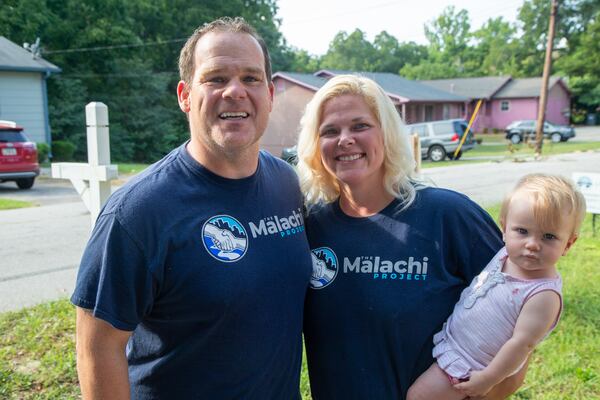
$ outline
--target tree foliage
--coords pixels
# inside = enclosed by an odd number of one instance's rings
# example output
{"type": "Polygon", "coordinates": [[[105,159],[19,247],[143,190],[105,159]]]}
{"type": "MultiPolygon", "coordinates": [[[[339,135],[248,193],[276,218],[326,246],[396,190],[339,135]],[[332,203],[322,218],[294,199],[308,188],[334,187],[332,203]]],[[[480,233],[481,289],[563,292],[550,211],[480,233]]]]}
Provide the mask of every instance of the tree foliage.
{"type": "Polygon", "coordinates": [[[85,104],[91,101],[101,101],[108,105],[111,128],[111,150],[114,160],[146,162],[154,161],[189,136],[186,119],[177,106],[175,88],[179,79],[177,65],[178,54],[185,40],[199,25],[222,16],[242,16],[256,27],[267,43],[271,53],[274,70],[286,69],[290,63],[289,50],[279,29],[279,22],[275,17],[277,9],[275,0],[231,0],[220,2],[205,0],[190,1],[174,0],[45,0],[4,0],[0,12],[0,34],[17,43],[32,42],[39,36],[43,47],[42,56],[62,69],[62,73],[54,75],[48,80],[48,92],[50,119],[54,140],[69,140],[77,146],[76,157],[84,160],[86,151],[84,111],[85,104]]]}
{"type": "MultiPolygon", "coordinates": [[[[32,42],[39,36],[43,47],[42,56],[62,68],[63,72],[52,76],[48,81],[50,120],[54,139],[71,141],[77,146],[76,157],[83,160],[86,153],[84,107],[89,101],[102,101],[109,106],[111,126],[111,148],[114,160],[147,162],[157,159],[189,136],[185,115],[178,110],[175,91],[178,80],[177,59],[183,43],[196,27],[221,16],[242,16],[255,26],[269,46],[274,71],[312,72],[325,68],[330,69],[398,73],[407,78],[420,79],[509,75],[516,77],[541,76],[547,37],[550,0],[524,0],[514,24],[500,18],[491,18],[477,30],[472,29],[468,11],[449,6],[424,27],[428,45],[400,41],[383,30],[371,42],[359,28],[349,33],[341,31],[333,39],[326,54],[320,57],[288,46],[279,29],[276,0],[230,0],[218,2],[207,0],[184,1],[180,0],[3,0],[0,9],[0,34],[17,43],[32,42]]],[[[554,73],[565,75],[579,105],[593,111],[600,103],[600,54],[600,2],[596,0],[562,0],[559,6],[554,55],[554,73]]]]}
{"type": "Polygon", "coordinates": [[[557,66],[562,72],[571,77],[569,84],[574,95],[578,97],[578,101],[583,105],[591,109],[600,105],[600,63],[596,60],[600,60],[600,12],[596,12],[595,19],[588,24],[578,39],[578,46],[569,54],[562,58],[557,62],[557,66]]]}

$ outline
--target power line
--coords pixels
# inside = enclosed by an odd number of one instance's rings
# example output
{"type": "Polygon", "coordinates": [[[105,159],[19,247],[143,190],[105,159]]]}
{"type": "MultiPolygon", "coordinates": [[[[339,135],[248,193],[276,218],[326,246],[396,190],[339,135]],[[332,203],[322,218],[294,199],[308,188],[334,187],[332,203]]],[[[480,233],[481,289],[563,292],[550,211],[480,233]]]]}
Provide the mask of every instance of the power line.
{"type": "Polygon", "coordinates": [[[58,79],[73,78],[71,79],[80,78],[98,78],[102,77],[117,78],[140,78],[153,77],[158,75],[163,76],[179,76],[179,72],[169,71],[158,71],[156,72],[150,71],[146,72],[134,73],[85,73],[87,74],[73,73],[61,74],[54,76],[58,79]]]}
{"type": "Polygon", "coordinates": [[[349,15],[361,12],[395,5],[399,5],[398,1],[389,2],[378,4],[372,5],[367,7],[363,7],[359,9],[350,10],[345,12],[339,13],[322,15],[298,20],[293,20],[287,23],[288,25],[301,24],[299,23],[313,22],[317,20],[334,17],[349,15]]]}
{"type": "Polygon", "coordinates": [[[44,54],[74,53],[79,52],[87,52],[117,49],[143,47],[161,45],[181,42],[185,42],[188,38],[176,38],[178,39],[173,39],[161,41],[140,43],[103,46],[90,47],[69,49],[55,50],[48,50],[44,51],[44,54]]]}

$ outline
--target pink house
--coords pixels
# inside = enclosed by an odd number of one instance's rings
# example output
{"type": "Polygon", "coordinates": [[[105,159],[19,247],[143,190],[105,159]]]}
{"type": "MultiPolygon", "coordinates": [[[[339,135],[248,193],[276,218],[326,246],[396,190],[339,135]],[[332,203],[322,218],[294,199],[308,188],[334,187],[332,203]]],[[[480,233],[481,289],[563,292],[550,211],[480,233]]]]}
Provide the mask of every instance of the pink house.
{"type": "MultiPolygon", "coordinates": [[[[478,116],[474,125],[474,131],[479,132],[486,130],[504,130],[512,121],[527,119],[531,120],[537,118],[542,80],[541,78],[528,78],[514,79],[509,76],[502,77],[485,77],[448,79],[419,81],[436,88],[463,95],[471,99],[468,108],[468,115],[471,115],[479,99],[483,100],[478,116]]],[[[570,106],[570,92],[564,81],[559,77],[551,77],[549,81],[546,114],[546,120],[553,123],[564,125],[569,124],[570,106]]]]}
{"type": "MultiPolygon", "coordinates": [[[[536,119],[541,85],[541,78],[514,79],[509,76],[465,78],[418,81],[408,80],[395,74],[387,73],[357,72],[376,81],[387,93],[406,123],[414,123],[455,118],[470,118],[479,99],[483,102],[472,130],[478,132],[494,130],[502,131],[513,121],[525,119],[536,119]]],[[[261,140],[261,148],[279,157],[283,148],[294,146],[297,141],[299,125],[305,107],[318,89],[331,77],[341,74],[357,74],[353,71],[322,70],[313,74],[278,72],[273,75],[273,81],[275,88],[273,108],[266,131],[261,140]]],[[[552,77],[549,82],[549,93],[546,111],[546,120],[556,124],[569,124],[570,93],[566,85],[560,77],[552,77]]]]}
{"type": "MultiPolygon", "coordinates": [[[[268,126],[261,140],[261,148],[279,157],[283,148],[293,146],[297,141],[300,120],[306,105],[317,91],[327,80],[336,75],[357,73],[352,71],[322,70],[312,74],[278,72],[273,75],[273,82],[275,87],[274,102],[268,126]]],[[[411,123],[463,117],[470,99],[462,95],[439,90],[430,86],[389,73],[379,73],[359,72],[360,75],[373,79],[383,88],[396,107],[399,113],[407,123],[411,123]]]]}
{"type": "MultiPolygon", "coordinates": [[[[542,78],[524,78],[511,80],[497,93],[493,97],[491,104],[492,112],[488,127],[500,129],[504,129],[507,125],[516,120],[529,119],[536,119],[539,106],[539,100],[542,78]]],[[[569,125],[570,105],[570,92],[566,85],[560,77],[552,77],[549,82],[547,103],[546,110],[546,120],[552,123],[563,125],[569,125]]]]}

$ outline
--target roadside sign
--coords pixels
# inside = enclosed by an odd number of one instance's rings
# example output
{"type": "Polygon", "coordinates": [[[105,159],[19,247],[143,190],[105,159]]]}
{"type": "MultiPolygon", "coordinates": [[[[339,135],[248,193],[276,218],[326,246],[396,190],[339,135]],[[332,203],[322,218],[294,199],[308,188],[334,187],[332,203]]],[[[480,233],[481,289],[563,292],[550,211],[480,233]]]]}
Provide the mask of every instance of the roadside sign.
{"type": "Polygon", "coordinates": [[[596,214],[600,214],[600,173],[592,173],[576,172],[572,174],[572,178],[585,198],[587,207],[586,208],[588,213],[596,214]]]}

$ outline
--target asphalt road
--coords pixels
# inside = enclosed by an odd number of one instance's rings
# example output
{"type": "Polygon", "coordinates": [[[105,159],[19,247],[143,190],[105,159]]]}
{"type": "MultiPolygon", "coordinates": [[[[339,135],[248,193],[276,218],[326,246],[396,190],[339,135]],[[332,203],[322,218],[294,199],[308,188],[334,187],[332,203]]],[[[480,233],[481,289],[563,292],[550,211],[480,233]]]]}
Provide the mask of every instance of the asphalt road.
{"type": "MultiPolygon", "coordinates": [[[[32,201],[40,206],[23,209],[0,211],[0,299],[0,312],[13,310],[70,295],[74,287],[78,263],[90,233],[90,217],[77,194],[68,181],[41,178],[31,190],[19,191],[13,183],[0,184],[0,197],[32,201]]],[[[494,162],[427,169],[423,173],[423,179],[434,185],[463,192],[482,205],[496,204],[522,175],[531,172],[548,172],[570,176],[572,172],[600,172],[600,152],[586,152],[550,157],[538,161],[510,162],[494,162]]]]}

